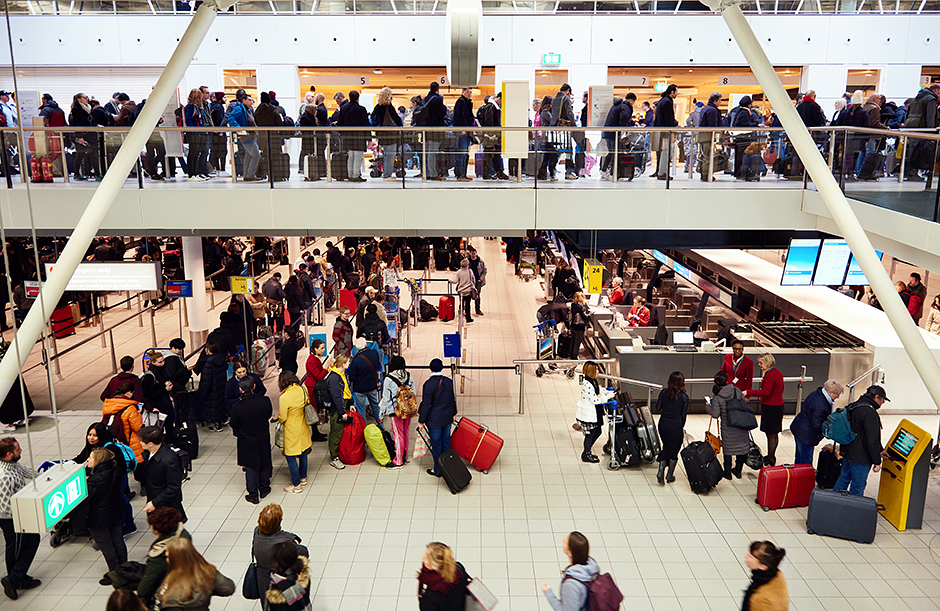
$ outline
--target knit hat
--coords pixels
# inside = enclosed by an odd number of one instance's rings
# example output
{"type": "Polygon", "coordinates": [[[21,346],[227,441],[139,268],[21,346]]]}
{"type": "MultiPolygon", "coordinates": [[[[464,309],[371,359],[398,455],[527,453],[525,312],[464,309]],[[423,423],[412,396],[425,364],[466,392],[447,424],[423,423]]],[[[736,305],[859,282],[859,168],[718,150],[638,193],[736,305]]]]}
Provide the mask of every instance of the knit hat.
{"type": "Polygon", "coordinates": [[[852,105],[861,105],[864,103],[863,94],[862,90],[856,90],[852,95],[851,101],[852,105]]]}
{"type": "Polygon", "coordinates": [[[430,362],[429,367],[430,370],[435,373],[441,372],[443,369],[443,363],[440,359],[436,358],[430,362]]]}

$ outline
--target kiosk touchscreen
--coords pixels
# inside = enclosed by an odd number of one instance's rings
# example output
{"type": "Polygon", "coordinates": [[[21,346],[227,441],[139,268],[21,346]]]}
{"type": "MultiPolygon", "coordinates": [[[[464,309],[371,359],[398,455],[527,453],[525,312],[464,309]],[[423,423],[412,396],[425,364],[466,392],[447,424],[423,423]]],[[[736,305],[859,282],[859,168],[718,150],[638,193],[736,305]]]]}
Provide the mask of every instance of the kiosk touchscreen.
{"type": "Polygon", "coordinates": [[[883,459],[878,496],[878,503],[883,506],[882,515],[899,530],[911,528],[918,529],[922,527],[923,516],[926,498],[932,440],[932,435],[903,418],[884,449],[891,458],[883,459]]]}

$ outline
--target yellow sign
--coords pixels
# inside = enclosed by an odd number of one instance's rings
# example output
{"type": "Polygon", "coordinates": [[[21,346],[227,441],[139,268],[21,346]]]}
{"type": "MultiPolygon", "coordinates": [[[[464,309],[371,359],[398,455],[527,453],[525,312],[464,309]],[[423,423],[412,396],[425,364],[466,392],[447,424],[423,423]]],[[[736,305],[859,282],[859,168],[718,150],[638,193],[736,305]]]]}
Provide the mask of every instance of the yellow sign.
{"type": "Polygon", "coordinates": [[[232,294],[250,294],[254,292],[253,279],[252,277],[240,277],[234,276],[230,278],[231,290],[232,294]]]}
{"type": "Polygon", "coordinates": [[[603,265],[596,259],[592,258],[590,259],[585,259],[583,265],[583,282],[585,290],[588,294],[600,294],[602,290],[603,278],[603,265]]]}

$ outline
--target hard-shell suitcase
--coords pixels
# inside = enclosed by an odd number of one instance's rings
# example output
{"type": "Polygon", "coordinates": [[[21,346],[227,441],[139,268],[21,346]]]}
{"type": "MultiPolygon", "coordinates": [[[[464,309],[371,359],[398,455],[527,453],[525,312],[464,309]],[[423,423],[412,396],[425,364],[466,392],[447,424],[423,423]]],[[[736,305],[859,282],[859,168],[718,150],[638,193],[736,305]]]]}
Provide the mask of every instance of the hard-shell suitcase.
{"type": "Polygon", "coordinates": [[[459,420],[457,427],[452,433],[451,442],[451,447],[456,451],[458,455],[472,464],[480,471],[487,473],[494,463],[504,444],[504,440],[492,432],[486,427],[478,424],[468,418],[464,417],[459,420]]]}
{"type": "MultiPolygon", "coordinates": [[[[436,461],[438,471],[453,495],[460,492],[468,486],[472,479],[472,475],[454,448],[450,448],[440,455],[436,461]]],[[[432,450],[433,455],[433,442],[420,429],[418,432],[432,450]]]]}
{"type": "Polygon", "coordinates": [[[570,331],[566,331],[559,334],[557,342],[557,349],[556,353],[559,359],[569,359],[573,358],[572,353],[573,335],[570,331]]]}
{"type": "Polygon", "coordinates": [[[806,524],[808,533],[835,537],[865,543],[872,543],[876,532],[878,513],[878,504],[874,498],[826,490],[814,489],[811,494],[808,507],[806,524]]]}
{"type": "Polygon", "coordinates": [[[636,161],[633,155],[618,153],[618,159],[617,176],[618,180],[623,179],[631,181],[633,180],[636,174],[636,161]]]}
{"type": "Polygon", "coordinates": [[[290,158],[288,154],[278,151],[272,152],[272,168],[274,181],[285,181],[289,180],[290,170],[290,158]]]}
{"type": "Polygon", "coordinates": [[[808,505],[811,492],[815,487],[815,471],[811,465],[800,464],[765,467],[760,470],[758,481],[756,502],[766,511],[774,510],[787,507],[802,507],[808,505]]]}
{"type": "Polygon", "coordinates": [[[692,491],[698,494],[707,493],[720,482],[723,476],[723,469],[712,447],[704,441],[696,441],[691,443],[680,452],[683,463],[692,491]]]}
{"type": "Polygon", "coordinates": [[[199,449],[198,429],[189,422],[180,422],[177,426],[175,445],[181,450],[187,452],[191,459],[198,459],[199,449]]]}
{"type": "Polygon", "coordinates": [[[450,264],[451,256],[451,252],[445,248],[437,249],[436,247],[434,252],[435,270],[442,271],[447,270],[450,264]]]}
{"type": "Polygon", "coordinates": [[[860,180],[875,180],[884,176],[885,160],[885,155],[879,152],[873,152],[866,155],[863,162],[857,177],[860,180]]]}
{"type": "Polygon", "coordinates": [[[415,269],[420,270],[424,270],[429,268],[430,260],[430,251],[426,248],[421,248],[418,252],[417,256],[416,261],[415,269]]]}
{"type": "Polygon", "coordinates": [[[320,169],[318,164],[319,158],[313,155],[308,154],[304,159],[304,177],[305,181],[315,181],[320,179],[319,173],[320,169]]]}
{"type": "Polygon", "coordinates": [[[438,308],[440,321],[446,322],[454,319],[455,315],[455,303],[453,297],[444,295],[440,298],[438,308]]]}
{"type": "Polygon", "coordinates": [[[348,170],[347,168],[348,152],[333,152],[330,159],[331,175],[332,180],[337,180],[339,181],[348,180],[348,170]]]}
{"type": "Polygon", "coordinates": [[[816,481],[817,485],[821,488],[831,490],[834,486],[841,473],[843,461],[837,450],[833,448],[833,445],[828,445],[821,449],[817,460],[816,481]]]}
{"type": "Polygon", "coordinates": [[[391,460],[383,435],[383,431],[374,423],[371,423],[364,428],[364,437],[369,449],[376,461],[382,466],[387,465],[391,460]]]}
{"type": "Polygon", "coordinates": [[[50,321],[55,338],[63,338],[75,334],[75,327],[72,313],[71,306],[64,306],[53,311],[50,321]]]}
{"type": "Polygon", "coordinates": [[[171,450],[176,453],[183,476],[183,480],[185,481],[189,479],[189,475],[192,470],[192,457],[186,450],[176,447],[171,446],[171,450]]]}

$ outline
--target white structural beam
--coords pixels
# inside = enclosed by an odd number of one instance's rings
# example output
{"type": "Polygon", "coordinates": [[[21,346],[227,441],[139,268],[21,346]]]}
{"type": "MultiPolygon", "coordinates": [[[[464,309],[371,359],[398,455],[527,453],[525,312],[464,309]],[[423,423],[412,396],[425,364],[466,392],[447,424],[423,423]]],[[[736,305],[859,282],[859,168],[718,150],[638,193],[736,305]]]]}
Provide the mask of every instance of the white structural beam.
{"type": "Polygon", "coordinates": [[[877,256],[869,239],[796,110],[784,87],[737,3],[726,3],[721,0],[706,0],[713,9],[720,9],[723,17],[775,111],[796,151],[813,181],[816,188],[859,263],[935,405],[940,409],[940,368],[899,296],[890,278],[877,256]]]}
{"type": "MultiPolygon", "coordinates": [[[[215,18],[217,8],[228,8],[209,1],[200,6],[157,82],[143,110],[131,129],[75,228],[56,265],[41,288],[40,303],[58,303],[71,277],[103,222],[146,142],[171,98],[215,18]]],[[[42,332],[45,322],[41,308],[33,307],[16,333],[14,341],[0,362],[0,400],[4,399],[17,378],[20,362],[24,362],[42,332]]]]}

